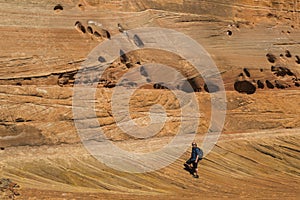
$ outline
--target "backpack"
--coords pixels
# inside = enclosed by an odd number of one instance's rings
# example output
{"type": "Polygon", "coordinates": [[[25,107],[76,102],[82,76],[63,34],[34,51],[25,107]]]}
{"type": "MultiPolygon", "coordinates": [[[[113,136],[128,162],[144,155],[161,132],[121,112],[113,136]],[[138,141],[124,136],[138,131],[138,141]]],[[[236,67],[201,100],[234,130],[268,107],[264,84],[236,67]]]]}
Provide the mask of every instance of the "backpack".
{"type": "Polygon", "coordinates": [[[202,160],[203,156],[203,152],[202,149],[201,149],[198,147],[197,146],[198,152],[197,150],[198,155],[198,159],[201,160],[202,160]]]}

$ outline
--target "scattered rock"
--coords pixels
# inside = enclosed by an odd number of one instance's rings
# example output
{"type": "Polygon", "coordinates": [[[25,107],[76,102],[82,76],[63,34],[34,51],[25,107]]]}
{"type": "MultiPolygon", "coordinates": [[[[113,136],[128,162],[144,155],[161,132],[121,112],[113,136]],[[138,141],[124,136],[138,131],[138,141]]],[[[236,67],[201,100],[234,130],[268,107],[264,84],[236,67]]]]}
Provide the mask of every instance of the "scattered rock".
{"type": "Polygon", "coordinates": [[[269,62],[271,63],[275,63],[276,59],[276,56],[270,53],[269,53],[267,54],[266,55],[266,56],[269,62]]]}
{"type": "Polygon", "coordinates": [[[101,64],[102,63],[106,62],[106,59],[104,57],[100,56],[99,55],[98,60],[101,64]]]}
{"type": "Polygon", "coordinates": [[[246,68],[243,69],[243,70],[246,76],[249,77],[251,76],[249,70],[246,68]]]}
{"type": "Polygon", "coordinates": [[[85,5],[79,3],[78,5],[77,5],[79,9],[83,11],[85,9],[85,5]]]}
{"type": "Polygon", "coordinates": [[[296,63],[299,64],[300,64],[300,58],[297,54],[295,57],[296,59],[296,63]]]}
{"type": "Polygon", "coordinates": [[[140,74],[145,77],[148,77],[148,74],[144,66],[143,66],[141,67],[140,68],[140,74]]]}
{"type": "Polygon", "coordinates": [[[63,6],[59,4],[58,4],[54,7],[54,11],[58,11],[56,10],[62,11],[63,10],[63,6]]]}
{"type": "Polygon", "coordinates": [[[111,39],[111,34],[109,33],[110,32],[104,29],[102,29],[101,33],[102,31],[102,37],[109,39],[111,39]]]}
{"type": "Polygon", "coordinates": [[[227,30],[227,32],[226,32],[228,36],[232,36],[233,32],[231,30],[227,30]]]}
{"type": "Polygon", "coordinates": [[[287,50],[285,51],[285,55],[287,58],[291,58],[292,56],[289,50],[287,50]]]}
{"type": "Polygon", "coordinates": [[[274,72],[278,71],[279,67],[271,66],[271,71],[274,72]]]}
{"type": "Polygon", "coordinates": [[[162,82],[158,83],[155,83],[153,86],[154,89],[168,89],[168,87],[164,86],[164,83],[160,83],[162,82]]]}
{"type": "Polygon", "coordinates": [[[95,31],[93,34],[95,37],[99,39],[100,37],[101,39],[101,36],[99,32],[95,31]]]}
{"type": "Polygon", "coordinates": [[[239,93],[254,94],[256,91],[256,87],[250,82],[245,80],[243,81],[239,81],[235,82],[234,86],[235,90],[239,92],[239,93]]]}
{"type": "Polygon", "coordinates": [[[273,84],[268,80],[266,80],[266,84],[268,88],[273,89],[275,88],[273,84]]]}
{"type": "Polygon", "coordinates": [[[279,80],[275,80],[275,87],[279,89],[284,89],[289,87],[289,85],[279,80]]]}
{"type": "Polygon", "coordinates": [[[258,80],[257,82],[258,88],[263,89],[264,89],[264,85],[262,81],[258,80]]]}
{"type": "Polygon", "coordinates": [[[103,86],[107,88],[112,88],[116,87],[116,84],[112,82],[108,82],[103,86]]]}
{"type": "Polygon", "coordinates": [[[15,196],[19,196],[20,194],[17,190],[20,186],[9,179],[7,178],[1,178],[0,181],[0,191],[6,194],[4,195],[11,199],[15,199],[15,196]]]}
{"type": "Polygon", "coordinates": [[[288,76],[295,76],[295,75],[290,69],[286,68],[283,69],[286,71],[286,72],[288,76]]]}
{"type": "Polygon", "coordinates": [[[290,76],[294,76],[294,73],[290,71],[291,70],[286,67],[278,66],[272,66],[271,69],[272,73],[273,71],[276,76],[281,76],[283,77],[287,75],[290,76]]]}
{"type": "Polygon", "coordinates": [[[68,72],[60,74],[58,78],[57,84],[62,87],[63,86],[69,84],[73,84],[75,81],[75,75],[77,72],[78,71],[74,71],[72,72],[68,72]]]}
{"type": "Polygon", "coordinates": [[[17,122],[24,122],[26,121],[22,118],[18,118],[14,120],[17,122]]]}
{"type": "Polygon", "coordinates": [[[129,60],[129,59],[125,53],[121,48],[120,50],[120,54],[119,52],[120,56],[120,59],[121,63],[125,64],[130,61],[129,60]]]}
{"type": "Polygon", "coordinates": [[[128,69],[134,67],[130,62],[129,62],[125,64],[128,69]]]}
{"type": "Polygon", "coordinates": [[[118,25],[117,24],[119,31],[119,32],[123,33],[125,30],[121,24],[119,22],[118,25]]]}
{"type": "Polygon", "coordinates": [[[134,40],[135,45],[140,48],[144,47],[144,43],[143,42],[138,35],[135,34],[133,38],[134,40]]]}
{"type": "Polygon", "coordinates": [[[88,26],[87,28],[87,32],[90,34],[93,34],[93,30],[92,27],[88,26]]]}
{"type": "Polygon", "coordinates": [[[62,73],[59,77],[58,81],[58,85],[61,86],[68,84],[69,80],[68,76],[67,76],[63,74],[62,73]]]}
{"type": "Polygon", "coordinates": [[[154,89],[160,89],[161,87],[162,86],[158,83],[155,83],[153,86],[154,89]]]}
{"type": "Polygon", "coordinates": [[[81,22],[77,21],[75,24],[75,28],[80,32],[81,32],[85,34],[86,33],[86,29],[85,28],[82,24],[81,22]]]}

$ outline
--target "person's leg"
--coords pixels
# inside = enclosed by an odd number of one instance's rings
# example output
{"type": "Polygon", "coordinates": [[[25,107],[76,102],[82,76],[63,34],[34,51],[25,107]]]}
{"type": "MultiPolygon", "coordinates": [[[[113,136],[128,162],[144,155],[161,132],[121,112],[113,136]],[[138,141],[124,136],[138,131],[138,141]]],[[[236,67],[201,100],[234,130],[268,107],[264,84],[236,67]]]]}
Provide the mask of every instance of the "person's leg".
{"type": "Polygon", "coordinates": [[[193,175],[194,175],[194,169],[192,163],[193,165],[193,161],[190,159],[188,160],[184,163],[185,170],[186,168],[187,172],[188,170],[190,174],[193,175]]]}
{"type": "Polygon", "coordinates": [[[195,168],[195,177],[199,177],[198,174],[198,168],[195,168]]]}
{"type": "Polygon", "coordinates": [[[187,164],[191,169],[191,164],[193,163],[190,158],[189,160],[187,160],[185,164],[187,164]]]}
{"type": "Polygon", "coordinates": [[[194,174],[193,174],[195,178],[198,178],[199,177],[198,172],[198,166],[197,168],[198,164],[198,161],[196,164],[194,161],[193,166],[194,170],[194,174]]]}

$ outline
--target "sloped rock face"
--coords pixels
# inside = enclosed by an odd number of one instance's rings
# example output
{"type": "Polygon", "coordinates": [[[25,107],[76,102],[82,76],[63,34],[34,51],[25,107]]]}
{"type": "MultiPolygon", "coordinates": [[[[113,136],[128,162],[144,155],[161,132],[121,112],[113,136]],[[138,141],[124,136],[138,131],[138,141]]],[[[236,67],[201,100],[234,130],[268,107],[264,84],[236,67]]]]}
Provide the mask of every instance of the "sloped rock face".
{"type": "MultiPolygon", "coordinates": [[[[0,162],[0,178],[6,176],[15,178],[17,183],[22,183],[24,199],[37,195],[37,190],[43,190],[68,191],[71,199],[73,192],[81,192],[84,198],[90,197],[97,199],[92,193],[97,192],[108,198],[113,197],[122,198],[119,193],[127,192],[129,197],[138,199],[137,193],[141,192],[148,198],[162,198],[161,193],[177,193],[185,197],[186,193],[198,191],[207,192],[209,197],[221,196],[227,191],[228,185],[232,183],[242,193],[236,193],[235,189],[231,187],[229,197],[261,197],[268,191],[280,197],[295,198],[299,171],[297,167],[299,147],[298,143],[300,123],[299,117],[300,55],[299,45],[300,37],[300,3],[296,1],[272,0],[255,1],[161,0],[138,1],[128,0],[34,1],[13,1],[0,1],[2,15],[0,17],[0,101],[0,152],[4,158],[0,162]],[[202,141],[205,133],[209,130],[211,114],[211,97],[221,89],[213,82],[206,83],[201,75],[188,61],[173,53],[155,49],[145,49],[126,53],[120,48],[120,57],[112,62],[102,75],[80,71],[90,52],[99,45],[110,40],[118,34],[125,34],[129,30],[142,27],[159,27],[171,29],[184,33],[204,47],[216,64],[223,79],[227,97],[227,107],[224,134],[228,134],[214,152],[203,161],[205,173],[201,175],[208,184],[207,188],[200,189],[197,183],[185,183],[189,176],[182,176],[181,164],[189,154],[187,153],[169,168],[150,174],[132,176],[114,171],[97,162],[83,148],[74,123],[75,118],[73,114],[74,85],[79,83],[90,84],[96,87],[95,99],[90,99],[95,105],[95,117],[109,140],[129,148],[141,145],[136,138],[123,132],[115,121],[111,106],[114,89],[119,86],[124,87],[124,93],[130,89],[136,89],[130,100],[130,115],[140,127],[147,125],[151,120],[148,114],[153,105],[160,104],[165,110],[169,119],[161,130],[150,139],[156,139],[162,143],[167,143],[175,136],[180,126],[180,106],[173,93],[164,82],[156,81],[155,77],[160,71],[151,74],[144,65],[148,63],[158,63],[172,67],[182,74],[191,86],[187,94],[195,94],[200,108],[197,140],[202,141]],[[138,89],[136,82],[130,81],[119,82],[123,75],[140,67],[140,73],[147,83],[138,89]],[[257,193],[256,183],[265,189],[257,193]],[[248,180],[253,187],[246,188],[248,180]],[[269,169],[277,175],[266,173],[269,169]],[[221,186],[214,192],[214,185],[221,186]],[[257,173],[262,178],[257,182],[257,173]],[[68,152],[74,152],[72,159],[68,152]],[[265,135],[266,130],[272,130],[265,135]],[[248,133],[253,132],[255,136],[248,133]]],[[[61,196],[61,192],[50,194],[44,192],[45,198],[57,198],[61,196]]],[[[138,35],[134,37],[136,45],[143,46],[143,41],[138,35]]],[[[92,123],[85,131],[89,131],[99,127],[92,123]]],[[[106,59],[99,54],[98,63],[105,63],[106,59]]],[[[182,82],[178,81],[176,91],[184,87],[182,82]]],[[[89,116],[83,116],[82,121],[89,122],[89,116]]],[[[147,139],[141,142],[148,143],[147,139]]]]}
{"type": "MultiPolygon", "coordinates": [[[[50,144],[79,142],[72,120],[72,88],[77,80],[88,83],[98,82],[98,88],[109,96],[122,76],[134,68],[153,62],[164,64],[175,68],[186,77],[195,92],[199,92],[199,98],[210,99],[205,93],[219,91],[213,82],[205,83],[200,74],[194,69],[192,65],[177,55],[159,50],[142,50],[124,54],[118,59],[114,61],[101,77],[96,75],[78,78],[77,74],[89,53],[93,48],[109,39],[107,33],[112,36],[119,33],[118,24],[125,30],[146,26],[158,26],[175,29],[190,36],[203,46],[209,52],[216,63],[222,75],[226,90],[250,94],[263,91],[267,92],[299,89],[299,65],[297,58],[300,53],[296,42],[299,38],[298,19],[298,5],[293,2],[277,2],[271,1],[238,3],[233,1],[224,2],[196,1],[107,1],[103,2],[89,1],[75,2],[63,1],[53,5],[46,1],[42,1],[37,4],[30,2],[26,5],[20,3],[16,8],[10,3],[1,3],[6,13],[12,13],[9,19],[3,16],[2,37],[1,46],[6,46],[1,51],[0,81],[3,101],[1,121],[1,129],[5,137],[12,134],[15,138],[6,139],[2,146],[18,145],[17,138],[25,144],[22,138],[27,130],[40,139],[35,139],[27,144],[49,143],[50,144]],[[41,17],[36,17],[33,13],[37,13],[41,17]],[[207,84],[211,86],[211,91],[207,88],[207,84]],[[112,8],[115,13],[107,11],[112,8]],[[137,12],[128,13],[124,10],[137,12]],[[21,8],[33,8],[25,10],[21,8]]],[[[147,77],[149,82],[144,89],[160,89],[156,91],[149,91],[149,97],[155,93],[165,95],[166,91],[160,91],[165,89],[162,83],[151,82],[151,78],[147,77]]],[[[209,115],[200,126],[201,132],[205,132],[208,126],[209,115]]],[[[200,100],[200,106],[203,102],[205,112],[209,113],[209,104],[200,100]]],[[[225,127],[229,131],[236,131],[242,128],[238,126],[225,127]]],[[[114,118],[103,119],[99,115],[99,121],[107,121],[109,125],[114,118]]],[[[281,127],[285,125],[265,125],[270,128],[281,127]]],[[[136,87],[136,83],[126,83],[127,87],[136,87]]],[[[105,113],[109,113],[109,106],[103,108],[105,113]]],[[[227,94],[234,98],[236,92],[227,94]]],[[[252,107],[259,108],[260,104],[256,104],[252,107]]],[[[104,58],[99,58],[101,62],[105,62],[104,58]]],[[[268,109],[272,112],[271,104],[268,109]]],[[[145,99],[146,106],[149,99],[145,99]]]]}

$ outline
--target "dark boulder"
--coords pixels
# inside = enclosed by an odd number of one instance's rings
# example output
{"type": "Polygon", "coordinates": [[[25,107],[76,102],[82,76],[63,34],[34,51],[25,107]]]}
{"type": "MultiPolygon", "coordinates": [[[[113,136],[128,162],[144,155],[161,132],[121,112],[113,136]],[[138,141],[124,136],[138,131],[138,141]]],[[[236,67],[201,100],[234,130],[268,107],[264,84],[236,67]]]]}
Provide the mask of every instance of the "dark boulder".
{"type": "Polygon", "coordinates": [[[243,81],[239,81],[235,82],[234,86],[235,90],[239,92],[239,93],[254,94],[256,91],[256,87],[250,82],[245,80],[243,81]]]}
{"type": "Polygon", "coordinates": [[[268,80],[266,80],[266,84],[268,88],[273,89],[275,88],[273,84],[268,80]]]}
{"type": "Polygon", "coordinates": [[[269,62],[271,63],[275,63],[276,59],[276,56],[270,53],[269,53],[267,54],[266,55],[266,56],[269,62]]]}
{"type": "Polygon", "coordinates": [[[265,86],[264,85],[262,81],[258,80],[257,82],[258,88],[263,89],[264,89],[265,86]]]}

